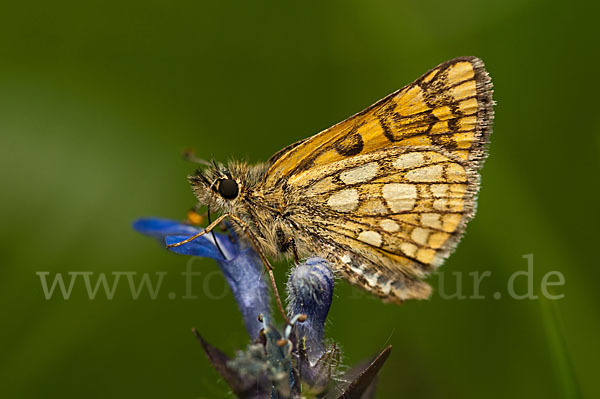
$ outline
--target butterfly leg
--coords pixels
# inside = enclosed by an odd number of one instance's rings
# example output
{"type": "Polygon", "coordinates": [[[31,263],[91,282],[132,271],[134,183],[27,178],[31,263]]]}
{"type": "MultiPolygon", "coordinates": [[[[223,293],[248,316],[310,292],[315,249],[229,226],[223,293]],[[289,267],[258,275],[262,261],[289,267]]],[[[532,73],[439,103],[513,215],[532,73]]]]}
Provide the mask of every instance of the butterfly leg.
{"type": "Polygon", "coordinates": [[[192,241],[199,237],[204,235],[208,233],[212,230],[223,221],[223,220],[231,215],[227,213],[225,213],[217,218],[217,219],[207,226],[204,230],[197,234],[185,240],[173,244],[167,245],[167,248],[177,247],[183,245],[192,241]]]}
{"type": "Polygon", "coordinates": [[[299,262],[299,258],[295,241],[293,237],[291,237],[287,239],[282,243],[280,243],[280,248],[282,252],[286,252],[289,250],[291,250],[293,256],[296,264],[300,263],[299,262]]]}
{"type": "Polygon", "coordinates": [[[258,241],[254,234],[246,223],[240,218],[232,214],[227,214],[233,221],[240,225],[249,238],[255,250],[256,251],[268,272],[270,281],[272,286],[278,308],[285,322],[289,324],[289,320],[285,312],[276,284],[273,271],[273,268],[268,259],[261,249],[259,245],[258,241]]]}
{"type": "Polygon", "coordinates": [[[299,259],[296,246],[295,241],[293,237],[285,237],[283,230],[279,227],[277,227],[276,232],[277,244],[281,253],[287,253],[290,249],[297,265],[298,261],[299,263],[299,259]]]}

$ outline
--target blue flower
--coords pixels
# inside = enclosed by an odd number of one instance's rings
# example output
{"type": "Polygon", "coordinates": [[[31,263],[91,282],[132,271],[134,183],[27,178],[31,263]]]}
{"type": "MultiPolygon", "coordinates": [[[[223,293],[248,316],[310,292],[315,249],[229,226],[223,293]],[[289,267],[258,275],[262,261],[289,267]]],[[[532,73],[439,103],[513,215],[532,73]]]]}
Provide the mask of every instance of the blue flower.
{"type": "MultiPolygon", "coordinates": [[[[374,379],[389,354],[391,347],[387,348],[368,365],[349,370],[341,379],[346,382],[332,384],[332,379],[336,376],[341,352],[335,343],[326,349],[324,342],[324,324],[332,302],[334,285],[334,276],[327,262],[320,258],[313,257],[298,265],[291,271],[287,285],[289,322],[281,332],[271,324],[269,289],[263,278],[264,266],[255,251],[236,238],[234,231],[229,228],[229,235],[217,233],[204,235],[182,245],[168,249],[179,254],[212,258],[216,261],[231,289],[243,317],[246,328],[253,341],[244,351],[238,351],[235,357],[231,358],[207,342],[194,330],[212,364],[229,385],[236,396],[241,399],[300,397],[305,390],[310,394],[328,395],[339,399],[350,397],[372,398],[374,394],[374,379]],[[222,252],[215,244],[215,238],[222,252]]],[[[134,229],[143,234],[158,239],[164,246],[181,242],[203,231],[188,224],[157,218],[138,219],[133,225],[134,229]]]]}
{"type": "MultiPolygon", "coordinates": [[[[216,260],[232,292],[243,317],[246,328],[252,338],[256,339],[263,326],[257,317],[262,314],[267,317],[270,313],[270,297],[268,288],[262,276],[264,266],[253,249],[244,246],[230,229],[231,239],[226,235],[218,233],[213,234],[225,256],[225,259],[215,244],[212,234],[206,234],[178,247],[172,247],[168,249],[179,254],[211,258],[216,260]]],[[[133,228],[138,232],[157,239],[166,246],[172,244],[180,242],[202,231],[202,230],[190,225],[170,220],[155,218],[144,218],[133,222],[133,228]]]]}

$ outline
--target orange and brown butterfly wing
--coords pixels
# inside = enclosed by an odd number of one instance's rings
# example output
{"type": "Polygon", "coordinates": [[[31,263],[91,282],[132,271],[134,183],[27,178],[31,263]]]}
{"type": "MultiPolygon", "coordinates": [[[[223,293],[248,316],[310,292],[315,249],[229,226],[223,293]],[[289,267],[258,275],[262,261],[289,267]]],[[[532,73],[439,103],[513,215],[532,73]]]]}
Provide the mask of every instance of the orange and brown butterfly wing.
{"type": "Polygon", "coordinates": [[[475,58],[459,58],[440,65],[410,85],[387,97],[366,110],[331,128],[281,151],[272,158],[272,164],[265,177],[266,187],[286,187],[289,219],[300,228],[297,239],[305,253],[318,255],[328,259],[348,280],[390,301],[428,297],[430,287],[421,280],[447,257],[463,234],[466,224],[473,216],[479,184],[478,170],[484,158],[493,115],[491,83],[481,61],[475,58]]]}

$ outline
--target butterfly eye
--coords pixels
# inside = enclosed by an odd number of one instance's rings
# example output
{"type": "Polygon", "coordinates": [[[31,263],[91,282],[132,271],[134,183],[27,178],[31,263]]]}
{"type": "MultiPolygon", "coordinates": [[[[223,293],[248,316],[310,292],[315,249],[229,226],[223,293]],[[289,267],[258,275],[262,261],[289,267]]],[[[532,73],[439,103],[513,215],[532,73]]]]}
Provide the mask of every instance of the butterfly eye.
{"type": "Polygon", "coordinates": [[[239,188],[237,182],[232,179],[224,179],[219,182],[218,191],[221,196],[226,199],[234,199],[238,196],[239,192],[239,188]]]}

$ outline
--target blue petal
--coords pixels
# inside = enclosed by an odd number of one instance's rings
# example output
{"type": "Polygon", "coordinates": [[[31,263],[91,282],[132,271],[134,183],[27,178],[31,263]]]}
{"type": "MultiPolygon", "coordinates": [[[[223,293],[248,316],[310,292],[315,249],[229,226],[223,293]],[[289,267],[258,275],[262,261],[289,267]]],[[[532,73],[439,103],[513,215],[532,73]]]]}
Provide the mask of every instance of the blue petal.
{"type": "MultiPolygon", "coordinates": [[[[133,224],[133,228],[140,233],[153,237],[168,245],[180,242],[202,231],[196,227],[167,219],[153,218],[138,219],[133,224]]],[[[179,247],[168,248],[172,251],[181,254],[196,256],[207,257],[217,260],[223,260],[223,257],[214,243],[212,234],[207,234],[179,247]]],[[[235,257],[237,253],[236,245],[231,242],[225,234],[215,233],[217,239],[221,248],[228,259],[235,257]]]]}
{"type": "Polygon", "coordinates": [[[161,240],[168,235],[183,235],[187,234],[192,235],[198,233],[199,229],[190,225],[171,220],[158,218],[144,218],[136,220],[133,224],[133,228],[138,232],[161,240]]]}
{"type": "MultiPolygon", "coordinates": [[[[215,233],[215,237],[226,256],[225,260],[214,243],[212,234],[206,234],[180,246],[169,248],[169,250],[180,254],[212,258],[216,260],[233,293],[234,297],[243,316],[245,325],[251,337],[255,340],[263,326],[258,320],[258,315],[263,314],[266,318],[270,318],[270,296],[268,287],[263,278],[263,263],[252,248],[246,248],[240,251],[233,229],[229,228],[235,242],[233,244],[227,235],[215,233]]],[[[135,221],[132,227],[138,232],[157,239],[166,245],[178,243],[185,240],[203,230],[186,224],[166,219],[154,218],[146,218],[135,221]]]]}
{"type": "Polygon", "coordinates": [[[263,326],[258,320],[258,316],[261,314],[268,318],[270,314],[270,296],[268,287],[263,278],[263,263],[252,248],[247,248],[234,258],[226,261],[222,260],[217,262],[229,285],[243,317],[246,328],[253,340],[257,338],[263,326]]]}
{"type": "MultiPolygon", "coordinates": [[[[224,258],[213,243],[213,242],[207,239],[206,236],[202,236],[185,244],[175,247],[167,248],[171,251],[179,254],[211,258],[217,260],[224,260],[224,258]]],[[[186,235],[173,235],[165,237],[165,244],[167,245],[176,244],[187,239],[192,236],[186,235]]]]}

